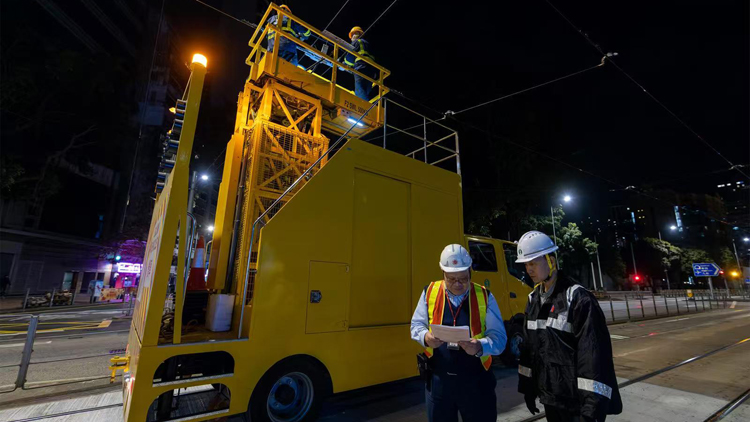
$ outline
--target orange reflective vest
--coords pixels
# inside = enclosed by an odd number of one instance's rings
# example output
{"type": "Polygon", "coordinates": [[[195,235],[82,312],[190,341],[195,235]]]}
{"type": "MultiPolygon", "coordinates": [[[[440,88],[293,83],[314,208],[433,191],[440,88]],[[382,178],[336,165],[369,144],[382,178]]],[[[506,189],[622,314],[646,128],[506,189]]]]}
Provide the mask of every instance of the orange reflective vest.
{"type": "MultiPolygon", "coordinates": [[[[487,305],[488,301],[488,291],[482,286],[473,282],[469,294],[470,330],[472,338],[480,339],[485,337],[487,305]]],[[[436,320],[438,324],[442,324],[445,305],[446,295],[444,282],[442,280],[433,282],[428,286],[425,297],[428,305],[428,310],[429,324],[433,324],[436,320]]],[[[490,370],[492,356],[483,356],[480,359],[483,366],[486,370],[490,370]]],[[[424,351],[428,357],[432,357],[433,353],[433,348],[427,347],[424,351]]]]}

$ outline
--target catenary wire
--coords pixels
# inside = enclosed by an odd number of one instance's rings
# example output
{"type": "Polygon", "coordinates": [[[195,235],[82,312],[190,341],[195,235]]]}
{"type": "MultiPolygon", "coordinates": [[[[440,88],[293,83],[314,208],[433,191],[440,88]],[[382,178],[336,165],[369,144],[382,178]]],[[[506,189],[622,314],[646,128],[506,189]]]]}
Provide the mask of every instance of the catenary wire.
{"type": "Polygon", "coordinates": [[[369,27],[364,30],[361,36],[362,37],[383,17],[395,4],[398,0],[394,0],[372,23],[369,27]]]}
{"type": "Polygon", "coordinates": [[[208,4],[200,0],[193,0],[200,4],[226,16],[236,21],[245,25],[253,28],[257,28],[257,25],[248,21],[244,19],[240,19],[222,10],[208,4]]]}
{"type": "MultiPolygon", "coordinates": [[[[730,169],[736,170],[745,177],[750,179],[748,174],[741,170],[740,166],[735,165],[732,161],[725,157],[721,152],[698,133],[689,125],[672,111],[667,106],[651,93],[641,84],[627,72],[616,63],[610,55],[606,55],[606,59],[619,71],[638,87],[650,98],[666,111],[670,115],[697,138],[712,150],[720,157],[730,165],[730,169]]],[[[549,0],[544,1],[551,7],[577,32],[594,48],[601,54],[605,54],[601,47],[597,44],[584,32],[580,29],[559,9],[552,4],[549,0]]]]}
{"type": "Polygon", "coordinates": [[[470,107],[451,113],[453,114],[459,114],[468,111],[503,100],[525,92],[551,84],[589,71],[601,67],[605,64],[605,57],[603,57],[600,63],[594,66],[589,67],[558,78],[553,79],[548,81],[522,90],[496,98],[470,107]]]}

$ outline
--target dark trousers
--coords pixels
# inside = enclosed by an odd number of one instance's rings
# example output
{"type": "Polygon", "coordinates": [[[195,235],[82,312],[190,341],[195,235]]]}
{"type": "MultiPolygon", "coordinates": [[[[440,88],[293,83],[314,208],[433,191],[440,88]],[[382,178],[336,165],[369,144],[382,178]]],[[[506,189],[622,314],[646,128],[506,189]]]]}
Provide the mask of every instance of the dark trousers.
{"type": "MultiPolygon", "coordinates": [[[[355,85],[355,95],[360,98],[368,101],[374,97],[373,92],[374,91],[372,82],[356,74],[353,73],[355,85]]],[[[354,68],[354,69],[375,80],[378,80],[378,70],[370,65],[357,63],[354,68]]]]}
{"type": "Polygon", "coordinates": [[[428,418],[428,422],[457,422],[459,411],[464,422],[495,422],[497,418],[496,399],[495,389],[496,385],[496,380],[492,371],[486,371],[474,376],[470,376],[438,374],[433,374],[431,389],[426,392],[426,401],[428,418]]]}
{"type": "MultiPolygon", "coordinates": [[[[578,415],[567,410],[551,406],[545,405],[544,408],[545,408],[546,418],[548,422],[584,422],[585,420],[578,415]]],[[[596,419],[596,422],[605,422],[606,416],[596,419]]]]}

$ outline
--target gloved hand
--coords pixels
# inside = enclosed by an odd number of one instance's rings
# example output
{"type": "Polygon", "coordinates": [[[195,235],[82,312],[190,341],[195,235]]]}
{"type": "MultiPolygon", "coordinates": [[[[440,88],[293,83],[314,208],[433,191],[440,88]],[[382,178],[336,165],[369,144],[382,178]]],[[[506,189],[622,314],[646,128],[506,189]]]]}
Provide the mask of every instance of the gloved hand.
{"type": "Polygon", "coordinates": [[[531,413],[533,415],[537,413],[539,413],[539,409],[536,406],[536,398],[534,395],[528,394],[524,396],[524,398],[525,402],[528,409],[531,413]]]}

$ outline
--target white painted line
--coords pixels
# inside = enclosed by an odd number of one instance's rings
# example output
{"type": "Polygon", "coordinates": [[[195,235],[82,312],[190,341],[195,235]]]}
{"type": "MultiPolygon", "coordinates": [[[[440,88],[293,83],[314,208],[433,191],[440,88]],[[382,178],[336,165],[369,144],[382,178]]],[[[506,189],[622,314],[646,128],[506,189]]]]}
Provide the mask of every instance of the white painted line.
{"type": "Polygon", "coordinates": [[[610,337],[614,339],[626,339],[630,338],[628,336],[624,336],[620,335],[610,334],[610,337]]]}
{"type": "Polygon", "coordinates": [[[681,318],[673,320],[665,321],[668,322],[675,322],[689,319],[691,318],[687,317],[685,318],[681,318]]]}
{"type": "Polygon", "coordinates": [[[735,309],[737,302],[738,301],[733,301],[730,306],[730,309],[735,309]]]}
{"type": "MultiPolygon", "coordinates": [[[[21,347],[25,345],[25,343],[11,343],[13,344],[0,345],[0,348],[21,347]]],[[[35,342],[34,345],[47,344],[49,344],[53,341],[48,341],[44,342],[35,342]]]]}

